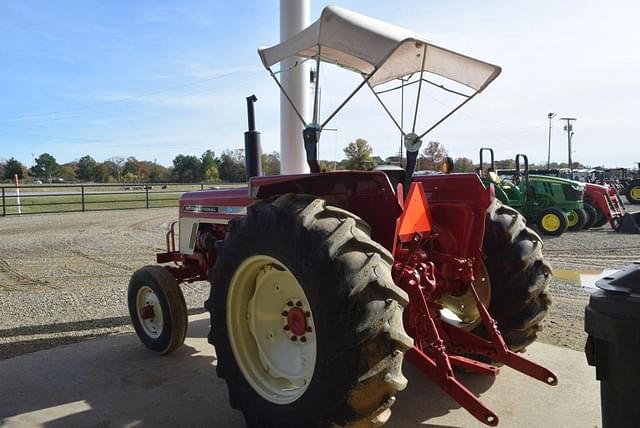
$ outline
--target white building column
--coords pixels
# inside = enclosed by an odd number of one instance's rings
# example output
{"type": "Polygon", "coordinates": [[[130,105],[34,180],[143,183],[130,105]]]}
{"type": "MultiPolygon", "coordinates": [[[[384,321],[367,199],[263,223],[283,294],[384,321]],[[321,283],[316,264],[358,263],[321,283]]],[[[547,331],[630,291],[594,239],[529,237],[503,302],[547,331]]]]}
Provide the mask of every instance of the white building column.
{"type": "MultiPolygon", "coordinates": [[[[281,93],[280,98],[280,132],[281,142],[280,146],[281,166],[281,174],[307,173],[309,169],[306,160],[302,135],[303,125],[285,97],[281,93]]],[[[279,75],[283,87],[306,121],[309,122],[309,68],[307,62],[279,75]]],[[[309,25],[310,15],[310,0],[280,0],[280,40],[283,41],[300,32],[309,25]]],[[[294,64],[297,58],[290,58],[280,63],[281,71],[294,64]]]]}

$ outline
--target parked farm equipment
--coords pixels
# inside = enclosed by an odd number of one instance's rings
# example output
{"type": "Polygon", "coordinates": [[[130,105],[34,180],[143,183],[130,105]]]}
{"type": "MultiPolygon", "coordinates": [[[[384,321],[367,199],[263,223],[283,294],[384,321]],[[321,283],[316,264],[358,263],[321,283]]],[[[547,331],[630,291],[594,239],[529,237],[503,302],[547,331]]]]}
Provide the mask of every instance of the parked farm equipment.
{"type": "Polygon", "coordinates": [[[496,188],[496,196],[501,202],[518,210],[527,220],[531,224],[535,224],[540,232],[546,235],[559,236],[568,230],[575,231],[581,230],[587,221],[587,216],[583,204],[584,184],[573,181],[552,177],[529,174],[528,157],[523,154],[516,154],[516,169],[509,173],[510,177],[506,179],[500,177],[504,173],[496,171],[493,148],[481,148],[479,154],[480,162],[478,171],[485,184],[494,184],[496,188]],[[490,155],[488,170],[484,170],[484,156],[485,151],[490,155]],[[520,163],[522,159],[522,169],[520,163]]]}
{"type": "Polygon", "coordinates": [[[640,162],[637,162],[638,169],[638,173],[635,179],[632,179],[625,183],[624,192],[625,196],[630,204],[640,204],[640,162]]]}
{"type": "MultiPolygon", "coordinates": [[[[590,183],[585,183],[584,202],[584,209],[586,213],[586,221],[583,229],[597,228],[609,223],[612,229],[618,232],[628,234],[636,234],[640,233],[640,213],[631,213],[627,211],[615,186],[590,183]]],[[[538,170],[535,175],[556,176],[561,172],[558,170],[538,170]]],[[[501,173],[511,173],[511,171],[501,171],[501,173]]]]}
{"type": "Polygon", "coordinates": [[[242,411],[249,426],[282,426],[379,425],[387,422],[396,393],[408,384],[402,373],[403,356],[480,421],[494,427],[499,418],[458,380],[454,367],[494,377],[500,370],[489,362],[501,363],[552,386],[558,383],[555,374],[517,354],[534,341],[550,302],[546,287],[552,271],[542,256],[542,239],[528,227],[520,214],[495,198],[494,185],[484,186],[477,174],[453,174],[412,177],[423,136],[494,81],[500,72],[499,67],[434,45],[412,32],[336,7],[326,7],[316,22],[290,39],[272,47],[258,50],[263,63],[280,86],[271,67],[288,57],[315,59],[317,74],[326,62],[359,73],[364,80],[322,124],[316,96],[312,123],[305,123],[303,138],[311,174],[252,177],[247,189],[209,190],[184,194],[180,201],[179,238],[176,248],[174,225],[167,234],[167,252],[157,255],[157,261],[167,265],[144,267],[133,275],[129,288],[129,306],[135,330],[146,345],[160,354],[168,354],[183,342],[186,329],[186,309],[178,283],[210,280],[211,294],[205,305],[211,314],[210,342],[216,346],[217,374],[227,383],[231,405],[242,411]],[[317,145],[323,128],[353,95],[366,84],[404,135],[408,166],[403,170],[319,172],[317,145]],[[454,92],[463,98],[460,104],[421,134],[416,132],[417,108],[410,132],[401,128],[379,96],[381,88],[399,79],[411,79],[403,85],[417,85],[418,101],[423,83],[450,90],[445,82],[457,82],[468,90],[454,92]]]}

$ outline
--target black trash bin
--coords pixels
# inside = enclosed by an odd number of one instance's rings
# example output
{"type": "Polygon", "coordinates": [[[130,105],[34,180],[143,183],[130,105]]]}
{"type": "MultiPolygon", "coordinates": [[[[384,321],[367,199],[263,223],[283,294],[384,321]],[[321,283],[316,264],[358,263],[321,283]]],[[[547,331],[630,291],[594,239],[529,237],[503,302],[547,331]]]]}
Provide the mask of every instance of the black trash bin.
{"type": "Polygon", "coordinates": [[[640,423],[640,261],[596,282],[598,289],[592,293],[585,314],[585,329],[589,336],[585,348],[588,364],[596,367],[596,378],[600,381],[601,393],[602,421],[604,428],[623,427],[638,427],[640,423]]]}

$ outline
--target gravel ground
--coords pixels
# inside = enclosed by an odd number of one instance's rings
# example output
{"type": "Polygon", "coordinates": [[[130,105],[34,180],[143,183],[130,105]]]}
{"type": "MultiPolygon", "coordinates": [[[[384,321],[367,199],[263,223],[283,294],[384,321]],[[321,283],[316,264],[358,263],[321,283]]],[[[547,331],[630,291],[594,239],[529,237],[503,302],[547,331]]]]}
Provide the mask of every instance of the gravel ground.
{"type": "MultiPolygon", "coordinates": [[[[138,268],[155,262],[155,253],[164,250],[165,231],[177,215],[175,207],[165,209],[78,213],[0,218],[0,360],[25,353],[95,337],[132,331],[127,310],[126,293],[129,277],[138,268]]],[[[640,235],[620,235],[605,226],[601,229],[566,234],[561,237],[545,240],[545,253],[555,269],[576,273],[602,269],[618,269],[640,258],[640,235]]],[[[565,280],[554,279],[551,284],[554,305],[545,321],[541,341],[578,350],[582,349],[586,337],[583,331],[583,311],[588,301],[589,289],[565,280]]],[[[195,312],[202,311],[203,302],[208,296],[208,283],[195,283],[182,287],[189,309],[195,312]]]]}
{"type": "MultiPolygon", "coordinates": [[[[126,299],[128,280],[135,270],[145,265],[155,263],[156,252],[165,251],[165,232],[177,215],[176,207],[162,209],[40,215],[0,218],[0,359],[93,337],[131,331],[126,299]]],[[[188,306],[194,311],[200,311],[208,294],[208,283],[197,283],[182,286],[188,306]]]]}

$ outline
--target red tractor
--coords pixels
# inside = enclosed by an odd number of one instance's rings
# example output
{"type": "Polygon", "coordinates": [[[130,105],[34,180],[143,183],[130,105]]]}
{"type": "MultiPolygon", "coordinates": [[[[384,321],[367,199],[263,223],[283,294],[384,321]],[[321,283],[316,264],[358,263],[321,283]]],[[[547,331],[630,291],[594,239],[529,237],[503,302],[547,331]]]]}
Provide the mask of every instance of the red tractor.
{"type": "Polygon", "coordinates": [[[609,222],[613,230],[623,233],[636,234],[640,234],[640,213],[632,213],[626,212],[624,205],[621,200],[616,189],[609,185],[602,185],[590,183],[586,183],[584,199],[585,207],[589,218],[594,220],[589,222],[589,227],[600,227],[609,222]]]}
{"type": "Polygon", "coordinates": [[[475,173],[412,177],[423,136],[486,87],[500,72],[500,67],[439,47],[408,31],[337,7],[326,7],[318,21],[286,42],[259,51],[262,62],[279,84],[271,67],[289,56],[315,59],[317,74],[321,63],[330,63],[359,73],[364,79],[338,110],[361,88],[367,85],[379,100],[382,88],[400,81],[417,89],[417,98],[427,84],[463,97],[460,104],[420,135],[416,131],[417,108],[412,131],[402,131],[408,158],[405,170],[320,172],[317,149],[320,133],[337,111],[320,124],[317,95],[312,122],[306,125],[303,138],[311,174],[259,176],[258,145],[251,112],[255,98],[249,98],[250,131],[245,134],[249,188],[190,192],[180,199],[179,243],[176,247],[173,225],[167,236],[168,251],[157,256],[158,265],[143,267],[132,276],[129,287],[129,307],[134,327],[144,345],[161,354],[168,354],[183,343],[187,326],[186,307],[178,284],[196,281],[211,281],[211,294],[204,306],[211,312],[210,342],[215,345],[218,376],[227,383],[231,405],[243,412],[248,425],[261,427],[353,425],[379,425],[387,422],[396,393],[408,384],[401,370],[404,356],[481,422],[495,427],[499,418],[456,378],[455,367],[494,377],[500,370],[492,363],[501,363],[552,386],[558,383],[555,374],[517,354],[534,341],[550,303],[547,285],[552,271],[542,256],[543,242],[518,213],[495,199],[493,186],[485,187],[475,173]]]}

